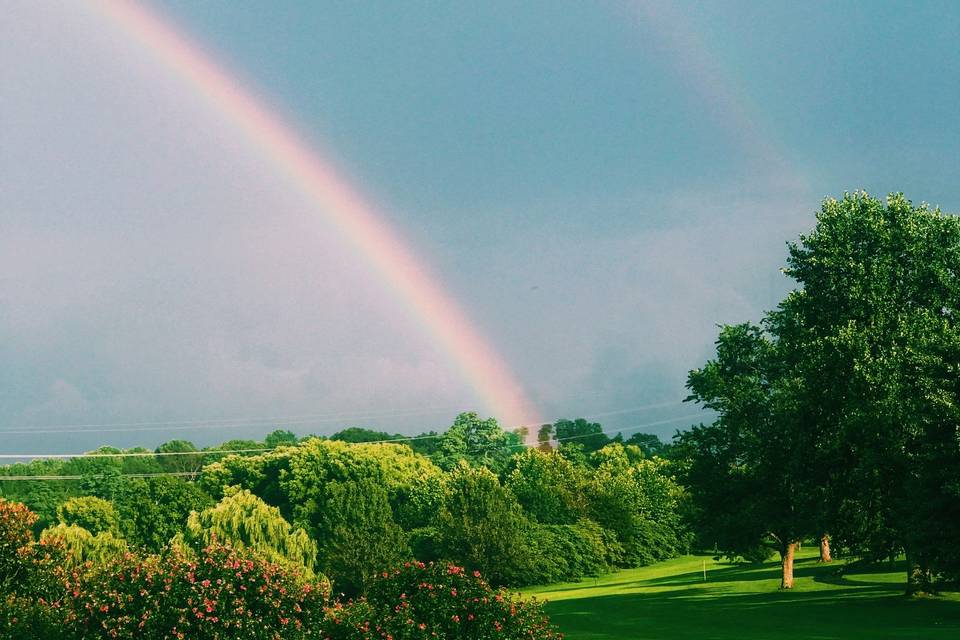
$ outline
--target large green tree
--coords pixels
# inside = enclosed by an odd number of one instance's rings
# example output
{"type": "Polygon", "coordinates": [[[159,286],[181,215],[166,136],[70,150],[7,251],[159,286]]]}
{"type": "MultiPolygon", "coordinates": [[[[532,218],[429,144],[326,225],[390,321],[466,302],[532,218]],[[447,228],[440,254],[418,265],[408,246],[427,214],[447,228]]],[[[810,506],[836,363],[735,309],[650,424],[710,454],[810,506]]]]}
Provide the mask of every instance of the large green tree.
{"type": "Polygon", "coordinates": [[[449,470],[455,468],[461,460],[490,469],[500,476],[505,473],[510,459],[523,445],[521,438],[515,433],[502,430],[494,418],[482,419],[475,413],[468,412],[458,415],[453,424],[440,439],[436,452],[431,456],[442,469],[449,470]]]}
{"type": "Polygon", "coordinates": [[[494,584],[523,583],[536,554],[532,527],[514,496],[501,485],[496,475],[490,469],[470,467],[466,462],[462,462],[449,474],[444,503],[438,518],[439,542],[443,555],[472,569],[480,571],[494,584]]]}
{"type": "Polygon", "coordinates": [[[781,589],[793,587],[793,563],[796,544],[812,530],[816,512],[809,475],[810,431],[796,403],[795,384],[784,367],[781,346],[757,325],[742,324],[723,328],[716,342],[716,357],[701,368],[690,372],[687,385],[691,392],[690,398],[718,413],[712,425],[696,427],[680,437],[680,447],[688,453],[685,478],[697,507],[702,543],[715,545],[727,555],[753,557],[766,538],[772,539],[781,558],[782,572],[781,589]]]}
{"type": "Polygon", "coordinates": [[[322,536],[320,540],[322,566],[332,580],[337,591],[352,595],[361,592],[375,575],[395,568],[411,558],[406,535],[395,522],[386,491],[380,483],[369,476],[358,480],[334,481],[329,484],[321,521],[322,536]]]}
{"type": "Polygon", "coordinates": [[[814,231],[790,246],[787,273],[800,284],[770,317],[770,327],[788,347],[791,369],[804,393],[821,469],[832,470],[824,479],[826,514],[832,532],[842,543],[882,555],[904,549],[910,560],[910,590],[925,590],[936,571],[956,572],[960,539],[960,501],[957,440],[960,346],[960,220],[924,205],[915,206],[899,193],[881,200],[860,192],[823,202],[814,231]]]}
{"type": "Polygon", "coordinates": [[[516,497],[527,514],[543,524],[572,524],[587,514],[585,489],[587,483],[586,468],[575,465],[555,451],[546,452],[539,449],[526,449],[511,460],[511,470],[506,479],[506,486],[516,497]]]}

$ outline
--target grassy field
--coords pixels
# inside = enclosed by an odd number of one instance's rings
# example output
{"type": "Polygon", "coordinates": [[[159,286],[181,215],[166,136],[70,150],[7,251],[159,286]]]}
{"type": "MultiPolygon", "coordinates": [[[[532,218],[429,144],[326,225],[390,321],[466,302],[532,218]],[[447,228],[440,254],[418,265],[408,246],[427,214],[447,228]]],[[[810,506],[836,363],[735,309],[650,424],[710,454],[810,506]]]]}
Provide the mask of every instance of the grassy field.
{"type": "Polygon", "coordinates": [[[797,564],[795,590],[779,593],[779,566],[775,562],[762,565],[737,565],[715,562],[708,556],[687,556],[650,566],[576,583],[560,584],[526,589],[523,594],[548,600],[547,611],[569,640],[632,639],[642,640],[799,639],[825,640],[850,639],[960,639],[960,595],[954,594],[933,598],[909,599],[903,596],[904,567],[900,564],[847,569],[842,576],[835,573],[843,564],[818,565],[812,551],[804,550],[797,564]],[[705,564],[708,579],[702,578],[705,564]]]}

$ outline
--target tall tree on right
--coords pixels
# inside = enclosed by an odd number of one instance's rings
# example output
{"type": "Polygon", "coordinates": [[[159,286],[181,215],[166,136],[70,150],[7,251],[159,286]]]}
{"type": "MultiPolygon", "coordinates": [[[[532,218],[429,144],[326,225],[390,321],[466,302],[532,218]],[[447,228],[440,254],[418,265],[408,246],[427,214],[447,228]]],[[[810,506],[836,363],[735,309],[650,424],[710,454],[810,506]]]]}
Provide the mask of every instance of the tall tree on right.
{"type": "Polygon", "coordinates": [[[960,451],[957,427],[960,411],[960,220],[923,205],[916,207],[899,193],[882,201],[860,192],[823,202],[814,231],[790,245],[787,273],[800,284],[769,317],[769,327],[787,347],[788,365],[804,396],[808,429],[815,435],[810,452],[820,461],[823,517],[836,541],[881,556],[904,550],[908,557],[908,591],[926,591],[936,573],[957,573],[960,557],[960,451]]]}
{"type": "Polygon", "coordinates": [[[899,193],[882,201],[860,192],[824,201],[814,230],[789,246],[787,274],[799,284],[763,321],[762,327],[743,325],[723,328],[717,343],[717,358],[690,374],[688,385],[694,398],[720,414],[715,424],[686,433],[678,444],[687,457],[688,481],[700,509],[701,525],[727,549],[744,547],[763,530],[780,541],[786,588],[791,538],[829,533],[840,545],[866,556],[881,557],[907,552],[909,592],[930,590],[937,575],[958,575],[960,563],[960,333],[960,220],[924,206],[915,207],[899,193]]]}

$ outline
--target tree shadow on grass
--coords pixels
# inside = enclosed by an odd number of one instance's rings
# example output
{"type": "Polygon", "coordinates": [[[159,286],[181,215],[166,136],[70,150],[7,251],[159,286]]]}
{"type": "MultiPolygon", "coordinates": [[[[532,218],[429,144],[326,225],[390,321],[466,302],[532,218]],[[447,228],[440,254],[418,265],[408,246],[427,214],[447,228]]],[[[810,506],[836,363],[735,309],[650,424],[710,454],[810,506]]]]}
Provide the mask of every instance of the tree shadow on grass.
{"type": "MultiPolygon", "coordinates": [[[[702,569],[688,572],[652,578],[635,578],[624,574],[622,579],[607,580],[601,583],[594,579],[586,579],[582,582],[559,588],[550,588],[551,593],[571,592],[599,588],[631,588],[693,585],[704,585],[702,569]]],[[[707,570],[708,582],[741,582],[780,579],[780,569],[778,564],[766,563],[762,564],[732,563],[719,568],[715,565],[707,570]]],[[[813,574],[815,570],[804,567],[801,560],[795,567],[795,577],[806,577],[813,574]]]]}
{"type": "MultiPolygon", "coordinates": [[[[746,582],[766,580],[779,580],[781,576],[781,569],[778,562],[771,563],[732,563],[719,567],[715,565],[707,570],[708,582],[746,582]]],[[[644,580],[645,584],[660,586],[672,585],[699,584],[704,583],[702,570],[644,580]]],[[[830,565],[817,564],[816,559],[802,559],[795,562],[794,574],[795,578],[813,577],[834,570],[830,565]]]]}
{"type": "Polygon", "coordinates": [[[893,563],[885,562],[869,564],[842,565],[831,571],[819,573],[813,576],[814,581],[821,583],[842,586],[858,587],[869,586],[878,586],[885,587],[895,592],[904,592],[906,584],[906,564],[904,560],[893,563]],[[864,579],[872,575],[885,574],[896,573],[904,577],[902,582],[895,582],[864,579]]]}
{"type": "Polygon", "coordinates": [[[718,588],[700,587],[648,593],[617,594],[571,599],[548,603],[547,610],[569,640],[620,639],[651,640],[655,639],[692,640],[736,638],[746,640],[776,637],[780,640],[804,639],[833,640],[868,638],[903,640],[910,638],[952,639],[960,637],[960,602],[945,600],[915,601],[892,593],[889,585],[857,588],[820,589],[813,591],[737,594],[718,588]]]}

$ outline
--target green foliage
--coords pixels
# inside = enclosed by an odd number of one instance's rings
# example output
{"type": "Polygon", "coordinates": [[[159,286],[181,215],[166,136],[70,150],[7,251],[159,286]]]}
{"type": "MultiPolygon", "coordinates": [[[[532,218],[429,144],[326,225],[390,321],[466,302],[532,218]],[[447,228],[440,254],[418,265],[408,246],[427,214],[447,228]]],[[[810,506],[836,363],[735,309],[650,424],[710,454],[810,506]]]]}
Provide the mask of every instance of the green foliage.
{"type": "MultiPolygon", "coordinates": [[[[34,525],[35,533],[57,522],[56,511],[58,506],[76,491],[76,483],[67,481],[26,481],[4,482],[0,481],[0,496],[8,500],[24,504],[37,515],[38,519],[34,525]]],[[[65,462],[58,459],[44,459],[23,463],[0,466],[0,475],[37,476],[59,475],[65,462]]]]}
{"type": "Polygon", "coordinates": [[[551,450],[547,452],[536,449],[528,449],[512,457],[511,470],[506,479],[506,487],[514,494],[526,513],[541,523],[550,524],[571,524],[586,515],[587,508],[585,495],[586,477],[585,469],[575,465],[558,453],[551,450]]]}
{"type": "Polygon", "coordinates": [[[688,381],[691,397],[719,414],[713,425],[698,427],[680,436],[680,441],[689,458],[686,462],[685,477],[698,508],[701,544],[718,546],[721,551],[733,556],[745,554],[756,548],[766,536],[773,535],[783,551],[786,545],[814,532],[815,514],[818,508],[810,489],[815,480],[809,455],[814,446],[808,422],[797,408],[798,387],[785,365],[786,348],[754,324],[723,327],[717,340],[717,356],[702,368],[690,372],[688,381]]]}
{"type": "Polygon", "coordinates": [[[934,567],[960,576],[957,548],[960,541],[960,496],[955,489],[960,453],[956,433],[960,392],[956,364],[960,359],[960,285],[960,220],[924,206],[915,207],[899,193],[882,201],[861,192],[823,202],[814,231],[791,245],[787,271],[803,288],[791,293],[769,320],[771,328],[790,349],[792,365],[804,393],[803,405],[817,408],[809,423],[816,434],[820,487],[829,508],[821,515],[837,541],[883,554],[902,546],[929,576],[934,567]]]}
{"type": "Polygon", "coordinates": [[[639,454],[620,444],[613,444],[595,454],[596,459],[602,460],[592,478],[589,487],[591,518],[614,533],[623,550],[622,562],[626,566],[635,566],[665,559],[686,551],[689,542],[684,523],[679,515],[679,502],[683,492],[669,473],[669,462],[636,458],[639,454]]]}
{"type": "Polygon", "coordinates": [[[293,528],[280,514],[278,509],[270,506],[248,491],[230,488],[223,499],[213,507],[190,514],[183,532],[184,541],[196,549],[220,542],[229,544],[234,550],[250,549],[268,561],[289,566],[311,577],[318,557],[316,546],[303,529],[293,528]]]}
{"type": "Polygon", "coordinates": [[[520,584],[528,582],[534,560],[533,529],[513,495],[501,485],[495,474],[487,468],[472,468],[462,461],[449,475],[444,503],[438,519],[439,548],[445,557],[482,572],[495,584],[520,584]]]}
{"type": "Polygon", "coordinates": [[[505,473],[511,456],[523,445],[518,435],[502,430],[494,418],[483,420],[474,412],[459,414],[450,428],[440,439],[436,453],[432,456],[438,466],[448,471],[454,469],[461,460],[475,466],[483,466],[491,470],[499,476],[505,473]]]}
{"type": "Polygon", "coordinates": [[[527,640],[533,638],[540,640],[559,640],[562,636],[550,623],[540,604],[534,601],[524,601],[504,591],[496,591],[483,581],[479,573],[471,573],[456,565],[409,563],[393,571],[382,573],[371,585],[364,600],[337,604],[329,609],[323,636],[335,640],[364,640],[370,638],[389,638],[413,640],[468,638],[472,640],[527,640]]]}
{"type": "Polygon", "coordinates": [[[126,541],[119,537],[114,530],[102,530],[95,534],[75,524],[60,524],[42,531],[40,540],[42,544],[60,546],[64,551],[64,567],[69,570],[88,562],[98,565],[108,565],[119,560],[129,551],[126,541]]]}
{"type": "Polygon", "coordinates": [[[602,426],[598,423],[592,423],[582,418],[578,418],[574,420],[563,419],[558,421],[554,424],[554,432],[562,450],[571,444],[579,445],[585,453],[589,454],[602,448],[611,443],[611,439],[603,432],[602,426]]]}
{"type": "Polygon", "coordinates": [[[158,552],[178,533],[182,530],[190,513],[204,509],[213,504],[213,500],[194,482],[189,482],[178,477],[157,477],[141,479],[127,479],[117,504],[119,513],[120,529],[125,539],[133,546],[154,553],[158,552]]]}
{"type": "Polygon", "coordinates": [[[403,439],[403,436],[397,435],[391,435],[385,432],[372,430],[359,427],[350,427],[339,432],[330,437],[331,440],[335,440],[352,443],[382,442],[386,440],[403,439]]]}
{"type": "Polygon", "coordinates": [[[292,431],[279,429],[272,432],[266,436],[263,443],[266,448],[275,448],[281,446],[292,446],[297,444],[298,440],[297,436],[292,431]]]}
{"type": "Polygon", "coordinates": [[[160,445],[156,450],[158,462],[164,471],[176,473],[197,473],[203,465],[204,457],[192,442],[184,440],[172,440],[160,445]],[[196,455],[178,455],[192,453],[197,451],[196,455]],[[176,455],[161,455],[171,453],[176,455]]]}
{"type": "Polygon", "coordinates": [[[428,431],[409,438],[406,443],[416,453],[432,458],[439,451],[440,439],[441,435],[434,431],[428,431]]]}
{"type": "MultiPolygon", "coordinates": [[[[259,455],[249,454],[235,454],[221,457],[216,461],[205,466],[199,479],[200,486],[211,496],[216,499],[223,497],[226,487],[235,486],[249,490],[270,504],[279,508],[283,516],[289,520],[292,515],[292,508],[285,491],[281,490],[279,482],[281,477],[288,473],[293,448],[283,448],[259,455]]],[[[310,439],[307,444],[319,441],[310,439]]]]}
{"type": "Polygon", "coordinates": [[[588,576],[598,576],[608,571],[614,566],[610,560],[619,558],[618,548],[608,549],[607,542],[610,538],[604,535],[604,530],[597,524],[590,520],[584,519],[575,524],[551,525],[540,525],[536,527],[534,535],[539,554],[528,581],[543,584],[565,581],[577,581],[588,576]]]}
{"type": "Polygon", "coordinates": [[[409,559],[410,553],[407,544],[407,537],[393,519],[386,490],[374,479],[368,477],[355,480],[329,482],[327,496],[319,525],[322,565],[339,592],[353,594],[361,592],[375,574],[409,559]]]}
{"type": "Polygon", "coordinates": [[[434,524],[444,498],[444,478],[441,472],[412,477],[408,485],[397,487],[392,500],[396,521],[404,530],[410,530],[434,524]]]}
{"type": "Polygon", "coordinates": [[[106,531],[115,532],[119,531],[119,523],[116,511],[112,503],[106,500],[92,496],[81,496],[69,499],[57,508],[57,516],[60,523],[66,525],[76,525],[94,535],[106,531]]]}
{"type": "Polygon", "coordinates": [[[671,445],[662,441],[659,437],[653,434],[635,433],[625,440],[623,444],[636,446],[641,450],[644,456],[648,458],[657,457],[666,457],[669,453],[671,445]]]}

